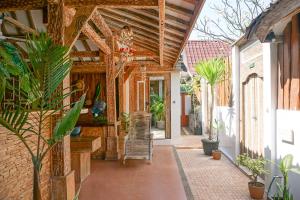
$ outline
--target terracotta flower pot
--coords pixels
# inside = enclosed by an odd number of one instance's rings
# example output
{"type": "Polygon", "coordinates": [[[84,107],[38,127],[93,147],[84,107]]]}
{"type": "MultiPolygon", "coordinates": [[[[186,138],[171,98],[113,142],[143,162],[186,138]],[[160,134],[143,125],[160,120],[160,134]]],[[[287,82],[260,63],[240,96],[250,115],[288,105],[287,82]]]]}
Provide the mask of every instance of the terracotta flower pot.
{"type": "Polygon", "coordinates": [[[206,138],[202,139],[201,139],[203,147],[203,148],[205,155],[211,156],[212,155],[212,151],[215,150],[217,150],[219,146],[219,141],[211,140],[210,140],[206,138]]]}
{"type": "Polygon", "coordinates": [[[217,150],[213,150],[212,153],[213,159],[216,160],[220,160],[221,159],[221,155],[222,155],[221,151],[217,150]]]}
{"type": "Polygon", "coordinates": [[[257,182],[249,182],[248,185],[249,190],[251,198],[254,199],[263,199],[264,196],[265,186],[263,183],[257,182]]]}

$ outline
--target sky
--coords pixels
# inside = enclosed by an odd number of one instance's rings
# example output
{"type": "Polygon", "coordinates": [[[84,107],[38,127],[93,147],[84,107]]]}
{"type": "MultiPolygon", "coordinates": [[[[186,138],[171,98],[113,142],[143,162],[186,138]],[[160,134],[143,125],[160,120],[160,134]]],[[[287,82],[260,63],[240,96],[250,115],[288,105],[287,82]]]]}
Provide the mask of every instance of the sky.
{"type": "MultiPolygon", "coordinates": [[[[206,1],[199,16],[197,21],[201,20],[202,19],[207,16],[212,19],[218,19],[219,15],[216,12],[216,11],[211,8],[215,4],[217,5],[221,3],[221,0],[206,0],[206,1]]],[[[200,37],[199,36],[199,32],[195,30],[193,30],[191,35],[189,39],[190,40],[198,40],[202,38],[200,37]]],[[[272,0],[260,0],[263,1],[265,5],[269,5],[271,1],[272,0]]],[[[231,1],[235,2],[235,0],[228,0],[231,1]]],[[[211,27],[212,29],[214,28],[212,27],[211,27]]]]}

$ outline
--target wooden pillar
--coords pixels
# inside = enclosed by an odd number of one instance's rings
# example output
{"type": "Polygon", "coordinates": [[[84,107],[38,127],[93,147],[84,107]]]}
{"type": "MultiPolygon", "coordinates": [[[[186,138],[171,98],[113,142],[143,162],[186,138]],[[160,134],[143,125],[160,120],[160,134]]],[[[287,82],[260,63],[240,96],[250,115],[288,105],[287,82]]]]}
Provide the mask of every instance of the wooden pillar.
{"type": "MultiPolygon", "coordinates": [[[[56,200],[62,200],[73,199],[75,195],[75,182],[74,171],[71,171],[71,166],[70,143],[70,136],[67,136],[53,148],[52,153],[52,199],[56,200]]],[[[52,39],[55,43],[59,44],[64,45],[64,0],[59,0],[54,3],[49,2],[48,7],[48,21],[47,30],[48,34],[52,39]]],[[[70,84],[70,79],[69,74],[63,82],[62,88],[68,88],[70,84]]],[[[65,105],[70,105],[70,99],[65,99],[63,103],[65,105]]],[[[57,120],[55,119],[52,121],[54,126],[57,120]]],[[[63,90],[67,93],[68,91],[63,90]]]]}
{"type": "MultiPolygon", "coordinates": [[[[110,54],[106,55],[105,54],[106,74],[106,80],[107,102],[107,119],[109,126],[108,124],[107,143],[107,147],[105,159],[108,160],[115,160],[119,159],[118,148],[118,140],[116,122],[116,108],[115,87],[115,70],[116,72],[114,60],[113,53],[110,54]]],[[[113,37],[109,37],[108,39],[107,37],[107,43],[111,50],[111,52],[114,52],[114,39],[113,37]]]]}
{"type": "Polygon", "coordinates": [[[169,73],[168,72],[165,76],[165,82],[164,86],[165,90],[165,111],[166,115],[165,117],[166,122],[165,135],[167,139],[171,139],[171,74],[169,73]]]}
{"type": "MultiPolygon", "coordinates": [[[[119,109],[121,115],[124,111],[125,113],[125,98],[124,75],[124,66],[120,73],[118,77],[119,77],[118,88],[119,86],[119,109]]],[[[124,155],[125,151],[125,146],[124,141],[125,143],[125,137],[127,133],[121,128],[120,127],[119,138],[119,153],[121,157],[124,155]]]]}

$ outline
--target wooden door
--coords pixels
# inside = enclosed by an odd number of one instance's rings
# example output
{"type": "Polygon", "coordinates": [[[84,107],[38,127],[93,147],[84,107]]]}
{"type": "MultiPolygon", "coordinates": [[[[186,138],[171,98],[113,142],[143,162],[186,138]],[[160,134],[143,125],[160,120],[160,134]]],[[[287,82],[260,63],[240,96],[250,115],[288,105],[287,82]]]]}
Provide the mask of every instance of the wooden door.
{"type": "Polygon", "coordinates": [[[145,94],[146,90],[145,85],[145,81],[137,81],[137,111],[145,111],[146,107],[146,96],[145,94]]]}
{"type": "Polygon", "coordinates": [[[241,153],[246,153],[251,156],[255,157],[263,155],[263,79],[256,74],[251,74],[247,79],[242,85],[242,118],[241,145],[241,153]]]}
{"type": "Polygon", "coordinates": [[[240,115],[241,119],[240,124],[240,153],[246,153],[252,157],[263,156],[264,149],[263,140],[264,136],[263,125],[263,65],[262,44],[256,42],[247,47],[241,51],[240,81],[240,115]]]}

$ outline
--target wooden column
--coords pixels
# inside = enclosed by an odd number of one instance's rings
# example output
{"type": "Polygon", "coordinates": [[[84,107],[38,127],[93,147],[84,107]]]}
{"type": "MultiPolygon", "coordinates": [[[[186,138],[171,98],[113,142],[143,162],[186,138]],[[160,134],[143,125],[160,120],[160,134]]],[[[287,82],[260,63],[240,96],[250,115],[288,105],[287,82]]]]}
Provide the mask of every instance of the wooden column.
{"type": "MultiPolygon", "coordinates": [[[[118,77],[119,77],[118,88],[119,86],[119,106],[120,116],[122,116],[122,112],[125,112],[125,98],[124,75],[124,67],[122,67],[121,71],[118,77]]],[[[118,130],[120,130],[119,135],[119,153],[121,157],[124,155],[125,151],[125,147],[124,143],[126,134],[125,130],[122,129],[122,127],[118,130]]]]}
{"type": "MultiPolygon", "coordinates": [[[[108,125],[107,142],[107,148],[105,160],[115,160],[119,159],[118,148],[118,140],[116,122],[116,108],[115,87],[115,80],[114,76],[115,72],[115,65],[113,57],[113,53],[107,55],[105,55],[106,73],[106,80],[107,102],[107,119],[109,126],[108,125]]],[[[111,50],[111,52],[114,52],[114,39],[115,38],[111,37],[107,39],[107,44],[111,50]]]]}
{"type": "MultiPolygon", "coordinates": [[[[56,200],[62,200],[73,199],[75,195],[75,182],[74,171],[71,171],[71,166],[70,143],[70,136],[67,136],[53,148],[52,153],[52,195],[52,199],[56,200]]],[[[59,0],[54,3],[48,3],[48,21],[47,30],[48,34],[52,39],[55,43],[59,44],[64,45],[64,0],[59,0]]],[[[63,82],[62,88],[61,89],[69,87],[70,83],[70,79],[69,74],[63,82]]],[[[69,105],[70,99],[68,98],[63,101],[63,105],[69,105]]],[[[54,129],[57,119],[53,118],[52,124],[54,129]]],[[[68,92],[67,90],[63,92],[68,92]]]]}
{"type": "Polygon", "coordinates": [[[164,76],[165,78],[165,82],[164,86],[165,90],[165,114],[166,112],[165,120],[166,122],[165,135],[167,139],[171,139],[171,75],[172,74],[168,73],[164,76]]]}

